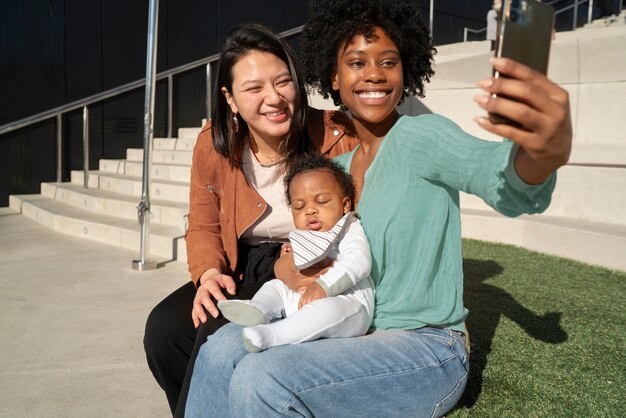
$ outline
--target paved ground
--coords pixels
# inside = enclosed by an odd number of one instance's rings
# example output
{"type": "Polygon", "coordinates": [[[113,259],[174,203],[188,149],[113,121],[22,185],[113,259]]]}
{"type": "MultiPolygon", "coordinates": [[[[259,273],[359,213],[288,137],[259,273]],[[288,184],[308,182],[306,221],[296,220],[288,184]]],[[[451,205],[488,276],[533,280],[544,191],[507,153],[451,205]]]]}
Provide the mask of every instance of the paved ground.
{"type": "Polygon", "coordinates": [[[131,260],[138,255],[129,251],[71,237],[51,231],[24,217],[0,208],[0,417],[167,417],[169,413],[165,397],[146,365],[142,342],[145,319],[151,308],[169,292],[185,282],[188,277],[185,263],[173,262],[152,272],[136,272],[131,269],[131,260]]]}

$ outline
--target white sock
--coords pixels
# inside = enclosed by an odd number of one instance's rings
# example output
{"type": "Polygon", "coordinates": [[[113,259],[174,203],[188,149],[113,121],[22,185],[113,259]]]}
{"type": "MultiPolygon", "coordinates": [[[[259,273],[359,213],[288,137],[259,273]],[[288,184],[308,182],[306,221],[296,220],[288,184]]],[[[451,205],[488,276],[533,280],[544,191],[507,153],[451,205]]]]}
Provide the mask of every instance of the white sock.
{"type": "Polygon", "coordinates": [[[270,326],[264,325],[258,325],[256,326],[251,326],[247,327],[242,330],[242,336],[245,348],[250,352],[259,352],[275,346],[276,344],[276,335],[270,326]]]}

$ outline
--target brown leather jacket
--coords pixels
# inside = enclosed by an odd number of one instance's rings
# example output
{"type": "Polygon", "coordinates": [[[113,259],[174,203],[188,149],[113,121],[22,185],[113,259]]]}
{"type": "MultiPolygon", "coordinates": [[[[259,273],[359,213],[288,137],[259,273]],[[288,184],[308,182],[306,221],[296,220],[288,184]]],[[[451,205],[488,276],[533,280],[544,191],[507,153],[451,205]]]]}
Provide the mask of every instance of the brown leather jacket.
{"type": "MultiPolygon", "coordinates": [[[[200,133],[193,151],[193,158],[191,171],[189,216],[186,237],[188,265],[192,280],[196,284],[202,274],[210,268],[216,268],[226,274],[241,274],[236,272],[238,239],[266,210],[267,204],[254,188],[248,184],[241,169],[230,167],[229,162],[213,149],[209,121],[200,133]]],[[[352,150],[358,143],[349,118],[341,112],[310,109],[307,131],[316,148],[325,156],[333,157],[352,150]]]]}

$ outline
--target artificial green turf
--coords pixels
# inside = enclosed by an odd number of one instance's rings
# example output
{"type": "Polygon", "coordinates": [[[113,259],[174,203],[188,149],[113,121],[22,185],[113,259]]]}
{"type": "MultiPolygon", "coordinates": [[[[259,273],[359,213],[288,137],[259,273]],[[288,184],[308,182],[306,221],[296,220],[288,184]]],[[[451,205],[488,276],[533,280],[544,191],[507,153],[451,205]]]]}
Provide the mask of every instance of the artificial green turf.
{"type": "Polygon", "coordinates": [[[449,413],[447,417],[626,417],[626,274],[595,267],[514,247],[464,239],[463,246],[465,281],[465,305],[471,311],[467,323],[472,343],[471,366],[469,382],[460,405],[449,413]]]}

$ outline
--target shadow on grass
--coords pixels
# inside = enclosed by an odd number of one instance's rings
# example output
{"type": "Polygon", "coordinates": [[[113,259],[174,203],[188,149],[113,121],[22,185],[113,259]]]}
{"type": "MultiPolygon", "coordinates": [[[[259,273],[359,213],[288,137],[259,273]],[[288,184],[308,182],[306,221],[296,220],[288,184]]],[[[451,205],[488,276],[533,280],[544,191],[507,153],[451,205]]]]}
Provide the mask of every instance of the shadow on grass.
{"type": "Polygon", "coordinates": [[[561,312],[550,312],[543,315],[538,315],[523,306],[508,293],[499,287],[484,282],[488,279],[497,276],[505,270],[500,264],[491,260],[482,260],[464,259],[464,272],[465,278],[464,301],[470,312],[467,324],[470,335],[472,350],[470,360],[470,374],[467,386],[463,397],[459,403],[460,407],[472,407],[476,402],[482,391],[483,373],[487,365],[487,358],[491,350],[493,339],[502,314],[516,323],[530,336],[544,342],[554,344],[565,342],[567,338],[567,334],[560,325],[561,312]]]}

